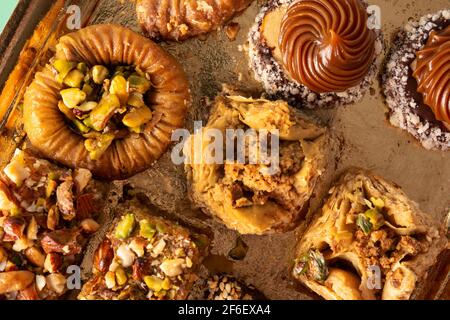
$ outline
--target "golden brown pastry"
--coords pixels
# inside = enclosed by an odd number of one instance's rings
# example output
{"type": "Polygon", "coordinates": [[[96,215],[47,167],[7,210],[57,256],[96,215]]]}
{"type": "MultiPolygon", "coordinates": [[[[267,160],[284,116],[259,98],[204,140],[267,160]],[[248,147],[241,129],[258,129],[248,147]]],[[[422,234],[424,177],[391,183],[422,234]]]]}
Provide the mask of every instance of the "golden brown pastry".
{"type": "Polygon", "coordinates": [[[319,127],[283,101],[270,101],[262,99],[249,99],[238,96],[219,96],[216,100],[208,122],[203,131],[192,135],[185,148],[188,156],[186,167],[191,196],[194,203],[222,221],[226,226],[243,234],[263,234],[286,231],[295,227],[302,214],[308,207],[308,203],[320,176],[324,173],[328,159],[328,135],[326,129],[319,127]],[[210,133],[220,131],[225,137],[227,129],[240,129],[246,132],[255,131],[260,144],[262,138],[262,130],[279,130],[279,148],[275,156],[279,156],[279,167],[262,161],[266,156],[255,155],[260,160],[251,162],[249,155],[252,144],[249,140],[232,142],[227,145],[227,150],[235,144],[244,146],[247,157],[244,161],[236,159],[226,159],[222,164],[209,161],[208,147],[213,139],[210,133]],[[276,170],[271,173],[267,172],[268,167],[276,170]],[[198,145],[203,147],[199,151],[198,145]]]}
{"type": "Polygon", "coordinates": [[[155,215],[136,200],[132,200],[122,205],[119,210],[123,214],[115,220],[112,228],[98,248],[95,254],[93,264],[93,274],[90,280],[84,285],[78,299],[83,300],[175,300],[186,299],[194,283],[197,279],[196,272],[206,252],[209,242],[206,236],[197,234],[175,223],[155,215]]]}
{"type": "Polygon", "coordinates": [[[444,229],[433,217],[422,212],[416,203],[412,201],[396,186],[375,175],[358,171],[346,174],[338,185],[331,190],[331,195],[319,212],[315,220],[299,242],[298,253],[293,272],[294,277],[325,299],[336,300],[378,299],[389,300],[397,300],[410,299],[418,285],[424,281],[430,268],[436,263],[438,255],[446,248],[447,244],[444,229]]]}
{"type": "Polygon", "coordinates": [[[0,300],[26,300],[59,299],[70,289],[66,286],[67,268],[80,262],[83,251],[91,234],[95,233],[100,226],[96,221],[104,194],[99,184],[92,180],[92,174],[86,169],[71,170],[59,168],[45,160],[39,159],[22,150],[17,149],[12,159],[0,174],[0,300]]]}
{"type": "Polygon", "coordinates": [[[149,168],[165,151],[170,143],[172,131],[183,125],[190,99],[188,83],[182,69],[174,59],[156,44],[126,28],[116,25],[94,25],[62,37],[57,45],[55,60],[52,65],[47,65],[42,72],[37,73],[24,98],[24,119],[25,129],[33,146],[46,156],[72,168],[87,168],[97,177],[108,179],[123,179],[149,168]],[[116,66],[115,72],[110,79],[104,77],[110,70],[104,71],[105,66],[116,66]],[[145,81],[145,90],[140,92],[137,88],[136,79],[145,81]],[[130,75],[124,75],[128,70],[122,71],[118,67],[131,68],[136,72],[130,75]],[[136,129],[129,123],[140,122],[144,118],[146,122],[136,129]],[[100,88],[86,88],[92,79],[100,88]],[[80,71],[91,67],[89,72],[84,78],[80,71]],[[117,116],[119,124],[109,121],[113,116],[117,116]],[[86,123],[86,114],[90,112],[89,121],[86,123]],[[94,101],[86,100],[92,95],[94,101]],[[125,121],[129,112],[129,121],[125,121]],[[125,87],[126,92],[120,91],[125,87]],[[146,106],[145,110],[139,107],[146,106]]]}
{"type": "Polygon", "coordinates": [[[168,40],[184,40],[191,37],[207,33],[216,29],[245,9],[254,0],[137,0],[136,3],[137,16],[142,28],[150,37],[168,40]]]}

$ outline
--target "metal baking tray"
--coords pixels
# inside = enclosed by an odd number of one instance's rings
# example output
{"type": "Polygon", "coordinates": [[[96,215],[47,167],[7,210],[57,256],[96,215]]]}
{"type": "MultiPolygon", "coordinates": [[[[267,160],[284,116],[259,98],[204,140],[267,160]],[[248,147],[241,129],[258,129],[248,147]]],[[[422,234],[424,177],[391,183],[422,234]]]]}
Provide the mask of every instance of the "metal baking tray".
{"type": "MultiPolygon", "coordinates": [[[[334,109],[304,111],[317,117],[331,129],[336,155],[336,162],[325,179],[322,190],[317,191],[311,202],[311,212],[319,206],[328,189],[341,173],[354,166],[370,170],[400,185],[410,198],[417,202],[423,210],[446,224],[450,206],[450,152],[424,150],[408,133],[390,126],[386,118],[387,109],[378,82],[374,82],[370,91],[360,103],[334,109]]],[[[204,263],[202,274],[209,272],[229,272],[255,286],[270,299],[317,299],[318,297],[295,283],[289,274],[297,241],[308,223],[308,218],[295,230],[284,234],[265,236],[240,236],[249,247],[245,260],[235,261],[228,257],[228,253],[234,246],[239,235],[194,208],[188,200],[186,183],[183,166],[173,165],[168,151],[154,167],[128,180],[111,183],[110,205],[106,212],[113,213],[114,204],[120,199],[123,189],[135,188],[155,206],[174,218],[191,225],[210,229],[214,239],[210,255],[204,263]]],[[[22,0],[0,38],[0,86],[3,90],[0,101],[0,167],[6,164],[15,148],[22,146],[29,147],[22,126],[20,106],[24,90],[32,78],[37,68],[45,64],[52,53],[57,38],[70,31],[67,27],[67,9],[71,4],[80,6],[83,26],[102,23],[118,23],[139,32],[133,1],[107,0],[22,0]],[[37,26],[40,41],[27,41],[37,26]]],[[[230,41],[222,29],[207,36],[180,43],[160,43],[164,48],[177,58],[184,67],[190,81],[193,101],[185,126],[192,130],[194,120],[206,120],[208,116],[207,98],[211,99],[221,91],[223,84],[233,84],[256,97],[262,93],[262,87],[253,79],[245,50],[248,32],[260,7],[266,1],[255,1],[245,12],[234,20],[241,26],[236,41],[230,41]]],[[[396,31],[410,19],[448,7],[448,0],[370,0],[371,4],[378,5],[381,9],[383,31],[385,35],[386,55],[396,31]]],[[[415,298],[438,299],[450,299],[450,257],[447,251],[441,257],[425,283],[421,285],[415,298]]],[[[87,275],[93,251],[102,235],[102,231],[91,242],[83,266],[87,275]]],[[[107,223],[102,229],[107,230],[107,223]]]]}

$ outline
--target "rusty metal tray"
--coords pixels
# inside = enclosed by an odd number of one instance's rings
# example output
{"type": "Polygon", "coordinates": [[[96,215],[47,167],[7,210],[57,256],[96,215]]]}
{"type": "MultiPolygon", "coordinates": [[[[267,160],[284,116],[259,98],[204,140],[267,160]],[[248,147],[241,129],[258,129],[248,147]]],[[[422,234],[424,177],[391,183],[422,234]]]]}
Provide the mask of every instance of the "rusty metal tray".
{"type": "MultiPolygon", "coordinates": [[[[426,151],[408,134],[389,125],[386,116],[387,109],[377,81],[361,103],[335,109],[307,111],[317,117],[330,128],[338,155],[337,162],[326,179],[323,190],[319,190],[312,200],[312,211],[319,206],[326,191],[337,177],[347,169],[355,166],[370,170],[400,185],[410,198],[417,202],[424,211],[446,223],[450,207],[450,152],[426,151]]],[[[110,204],[106,216],[111,218],[114,205],[120,199],[124,186],[131,186],[146,196],[153,205],[185,223],[210,229],[214,237],[211,254],[204,263],[202,274],[209,272],[229,272],[257,287],[270,299],[317,299],[315,295],[294,283],[289,274],[297,240],[307,225],[306,220],[296,230],[284,234],[265,236],[241,236],[242,240],[250,247],[244,260],[236,261],[228,258],[228,251],[234,247],[238,235],[192,207],[187,197],[186,182],[183,167],[172,164],[169,151],[150,169],[130,179],[111,183],[110,204]]],[[[37,69],[44,64],[52,54],[56,39],[63,34],[69,32],[66,22],[68,6],[75,4],[81,8],[82,25],[105,23],[118,23],[139,32],[133,1],[109,0],[21,0],[17,9],[0,37],[0,86],[3,90],[0,101],[0,167],[6,164],[15,148],[28,145],[23,131],[20,105],[23,93],[37,69]],[[35,31],[35,36],[28,40],[35,31]]],[[[222,29],[203,38],[194,39],[181,43],[160,43],[163,47],[176,57],[184,67],[190,81],[194,101],[186,122],[187,128],[191,130],[194,120],[206,120],[209,112],[204,97],[212,98],[221,91],[223,84],[236,84],[243,90],[259,95],[263,90],[255,80],[249,68],[245,48],[248,32],[260,7],[266,1],[255,1],[243,14],[234,20],[240,24],[240,31],[235,41],[230,41],[222,29]]],[[[448,0],[432,0],[427,2],[416,0],[370,0],[381,8],[382,22],[386,45],[385,56],[390,46],[395,32],[410,19],[448,7],[448,0]]],[[[450,299],[450,257],[447,251],[441,257],[426,283],[422,285],[416,298],[437,299],[450,299]]],[[[92,240],[83,265],[86,274],[89,269],[92,253],[102,234],[107,228],[107,222],[99,234],[92,240]]]]}

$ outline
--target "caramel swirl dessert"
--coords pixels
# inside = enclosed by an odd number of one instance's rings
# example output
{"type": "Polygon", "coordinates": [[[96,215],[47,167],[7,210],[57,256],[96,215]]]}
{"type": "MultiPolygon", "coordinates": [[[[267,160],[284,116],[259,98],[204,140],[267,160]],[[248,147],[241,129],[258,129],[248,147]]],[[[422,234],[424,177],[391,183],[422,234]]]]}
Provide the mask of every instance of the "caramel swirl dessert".
{"type": "Polygon", "coordinates": [[[116,25],[94,25],[62,37],[57,45],[55,58],[42,71],[37,73],[34,80],[27,90],[24,99],[24,120],[25,130],[33,146],[47,157],[73,168],[87,168],[97,177],[108,179],[124,179],[149,168],[165,151],[170,143],[172,131],[183,125],[190,99],[188,83],[181,67],[171,56],[153,42],[123,27],[116,25]]]}
{"type": "Polygon", "coordinates": [[[320,107],[332,107],[355,102],[361,99],[375,76],[381,60],[376,58],[382,52],[382,36],[380,31],[370,27],[370,17],[366,11],[367,5],[363,0],[271,0],[262,9],[249,35],[249,48],[250,62],[257,80],[261,81],[268,93],[287,100],[297,105],[311,108],[320,107]]]}
{"type": "Polygon", "coordinates": [[[45,160],[34,157],[30,153],[17,149],[11,160],[0,174],[0,300],[50,300],[62,298],[68,291],[66,270],[70,266],[80,263],[90,236],[98,230],[100,226],[96,221],[99,216],[100,206],[105,193],[100,184],[92,180],[92,174],[86,169],[69,170],[58,167],[45,160]]]}
{"type": "MultiPolygon", "coordinates": [[[[219,96],[216,100],[209,120],[203,131],[193,134],[186,144],[185,154],[189,160],[186,166],[191,198],[196,205],[223,222],[226,226],[243,234],[263,234],[284,232],[295,227],[308,208],[309,200],[329,164],[329,136],[326,129],[319,126],[283,101],[272,101],[261,99],[250,99],[239,96],[219,96]],[[214,138],[208,133],[220,131],[225,137],[227,129],[242,130],[248,134],[244,141],[233,140],[228,142],[227,149],[235,145],[237,151],[233,158],[226,158],[223,164],[210,162],[209,146],[214,138]],[[272,158],[264,154],[257,154],[252,147],[265,139],[260,130],[279,130],[279,145],[274,156],[280,158],[278,167],[273,161],[268,162],[262,161],[272,158]],[[245,150],[245,159],[238,159],[238,152],[245,150]],[[254,139],[249,136],[250,132],[255,132],[254,139]],[[251,158],[260,160],[251,162],[251,158]]],[[[272,138],[266,148],[272,150],[272,138]]]]}
{"type": "Polygon", "coordinates": [[[424,213],[396,186],[375,175],[361,171],[345,174],[338,185],[333,188],[328,199],[307,231],[299,242],[297,258],[294,263],[293,274],[295,278],[324,298],[330,300],[370,300],[374,299],[391,300],[407,300],[414,296],[419,285],[425,281],[428,271],[437,261],[439,254],[446,248],[447,244],[444,228],[440,223],[424,213]]]}
{"type": "Polygon", "coordinates": [[[186,299],[197,277],[196,273],[206,253],[210,241],[206,236],[192,232],[176,223],[154,215],[152,211],[144,206],[138,200],[131,200],[121,206],[118,210],[123,211],[121,216],[116,219],[110,231],[99,246],[95,254],[93,264],[93,274],[90,280],[84,285],[78,299],[83,300],[179,300],[186,299]]]}
{"type": "Polygon", "coordinates": [[[181,41],[196,36],[210,32],[222,26],[229,20],[249,6],[253,0],[185,0],[181,1],[177,0],[137,0],[136,4],[136,8],[138,19],[144,32],[151,37],[160,39],[181,41]]]}
{"type": "Polygon", "coordinates": [[[429,150],[450,150],[450,144],[450,8],[429,14],[422,17],[417,21],[410,21],[397,35],[386,66],[386,70],[383,79],[384,91],[389,109],[389,117],[391,124],[407,131],[417,139],[423,147],[429,150]]]}
{"type": "Polygon", "coordinates": [[[426,45],[416,54],[415,69],[413,75],[416,79],[418,84],[418,91],[424,96],[424,103],[431,108],[437,120],[445,122],[448,128],[450,128],[450,24],[447,28],[441,31],[432,31],[426,45]]]}
{"type": "Polygon", "coordinates": [[[318,1],[298,1],[291,4],[283,18],[279,40],[279,44],[283,59],[283,64],[293,79],[317,93],[330,92],[341,92],[358,84],[365,77],[373,59],[376,35],[374,31],[368,29],[367,23],[368,17],[364,7],[359,0],[346,0],[342,1],[326,0],[318,1]]]}

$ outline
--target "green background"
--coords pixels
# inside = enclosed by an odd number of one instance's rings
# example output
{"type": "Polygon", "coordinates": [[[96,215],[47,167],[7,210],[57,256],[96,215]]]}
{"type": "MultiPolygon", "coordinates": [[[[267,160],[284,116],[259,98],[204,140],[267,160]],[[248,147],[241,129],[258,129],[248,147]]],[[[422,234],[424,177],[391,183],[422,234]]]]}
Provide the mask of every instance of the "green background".
{"type": "Polygon", "coordinates": [[[4,28],[19,0],[0,0],[0,33],[4,28]]]}

